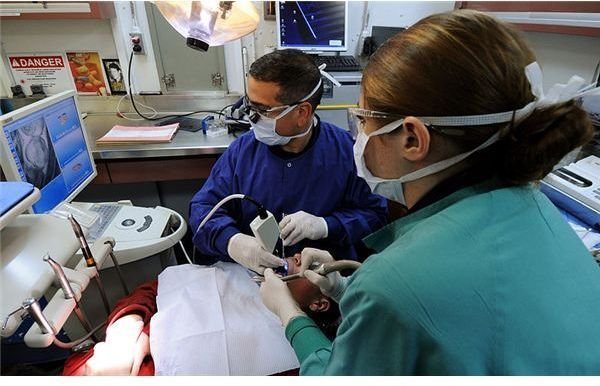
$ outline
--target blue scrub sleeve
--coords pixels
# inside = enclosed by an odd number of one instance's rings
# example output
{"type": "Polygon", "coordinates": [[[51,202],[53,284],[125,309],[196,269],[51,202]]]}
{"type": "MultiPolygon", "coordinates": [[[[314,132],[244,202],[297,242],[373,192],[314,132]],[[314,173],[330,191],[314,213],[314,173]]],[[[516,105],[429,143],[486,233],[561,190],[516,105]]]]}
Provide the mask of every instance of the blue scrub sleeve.
{"type": "Polygon", "coordinates": [[[227,204],[217,210],[201,229],[197,231],[199,224],[220,200],[233,193],[232,188],[234,169],[234,158],[238,148],[233,144],[216,162],[207,181],[191,200],[189,220],[193,234],[192,241],[200,253],[217,258],[223,261],[232,261],[229,257],[227,251],[227,245],[230,238],[235,234],[240,232],[234,219],[230,217],[224,208],[227,204]]]}
{"type": "Polygon", "coordinates": [[[345,191],[345,197],[340,209],[335,211],[325,218],[328,225],[328,239],[336,240],[340,243],[348,245],[353,245],[359,242],[366,236],[382,227],[386,224],[387,212],[387,201],[382,196],[372,193],[369,187],[363,179],[357,176],[355,167],[353,173],[349,173],[349,179],[345,191]]]}

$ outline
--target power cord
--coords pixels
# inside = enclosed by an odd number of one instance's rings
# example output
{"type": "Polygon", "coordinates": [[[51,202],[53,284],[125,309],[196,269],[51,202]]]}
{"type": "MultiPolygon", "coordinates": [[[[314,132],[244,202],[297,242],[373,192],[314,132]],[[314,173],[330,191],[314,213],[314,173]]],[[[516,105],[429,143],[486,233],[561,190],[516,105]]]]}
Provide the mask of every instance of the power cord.
{"type": "MultiPolygon", "coordinates": [[[[188,116],[201,113],[207,113],[216,114],[220,116],[225,115],[221,112],[224,110],[219,111],[211,110],[199,110],[184,114],[175,114],[167,115],[160,117],[153,116],[151,117],[144,116],[138,109],[133,95],[131,80],[131,75],[133,59],[133,50],[130,55],[128,66],[128,78],[129,96],[133,107],[136,113],[142,118],[146,120],[152,121],[161,120],[167,118],[185,117],[188,116]]],[[[151,109],[155,111],[157,110],[151,109]]]]}
{"type": "Polygon", "coordinates": [[[242,194],[233,194],[224,198],[217,203],[206,216],[203,220],[199,225],[194,233],[197,234],[202,227],[222,205],[234,199],[244,199],[254,204],[257,208],[258,215],[261,219],[265,219],[269,216],[264,206],[250,196],[242,194]]]}
{"type": "MultiPolygon", "coordinates": [[[[205,217],[199,225],[196,230],[192,236],[193,241],[193,238],[220,207],[229,201],[236,199],[244,199],[254,204],[257,208],[258,216],[263,220],[267,218],[268,216],[267,210],[265,209],[263,205],[251,197],[243,194],[233,194],[224,198],[217,203],[205,217]]],[[[195,255],[196,249],[194,246],[192,256],[192,260],[195,261],[195,255]]]]}

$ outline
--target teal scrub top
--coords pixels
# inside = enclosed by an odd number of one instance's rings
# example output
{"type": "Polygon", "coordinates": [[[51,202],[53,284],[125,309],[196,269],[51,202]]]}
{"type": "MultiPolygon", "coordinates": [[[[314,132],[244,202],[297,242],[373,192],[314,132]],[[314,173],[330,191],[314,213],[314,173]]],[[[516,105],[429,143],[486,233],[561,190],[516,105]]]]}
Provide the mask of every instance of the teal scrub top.
{"type": "Polygon", "coordinates": [[[287,325],[286,334],[299,357],[301,375],[517,375],[600,374],[600,269],[580,240],[548,199],[533,186],[506,188],[494,190],[483,184],[464,189],[393,223],[368,237],[364,242],[377,251],[351,277],[339,305],[343,320],[332,344],[308,317],[296,317],[287,325]]]}

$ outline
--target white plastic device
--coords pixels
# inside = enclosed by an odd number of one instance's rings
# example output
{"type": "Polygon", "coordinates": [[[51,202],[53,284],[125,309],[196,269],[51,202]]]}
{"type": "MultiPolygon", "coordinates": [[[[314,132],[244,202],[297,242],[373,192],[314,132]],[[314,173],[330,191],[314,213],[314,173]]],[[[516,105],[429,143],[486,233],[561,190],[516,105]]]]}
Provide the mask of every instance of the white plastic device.
{"type": "Polygon", "coordinates": [[[592,155],[563,167],[552,172],[545,177],[544,181],[569,195],[582,202],[596,211],[600,213],[600,158],[593,156],[592,155]]]}
{"type": "Polygon", "coordinates": [[[274,251],[277,242],[280,236],[279,227],[277,222],[271,212],[267,211],[267,216],[265,219],[261,219],[259,215],[250,223],[250,227],[254,235],[261,244],[262,248],[271,253],[274,251]]]}

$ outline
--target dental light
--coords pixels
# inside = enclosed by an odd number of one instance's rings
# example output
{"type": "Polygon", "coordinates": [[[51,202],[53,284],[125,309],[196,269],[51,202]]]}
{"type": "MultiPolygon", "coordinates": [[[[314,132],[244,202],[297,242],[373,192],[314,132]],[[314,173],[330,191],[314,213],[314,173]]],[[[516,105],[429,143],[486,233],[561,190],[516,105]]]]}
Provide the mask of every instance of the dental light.
{"type": "Polygon", "coordinates": [[[238,39],[254,31],[257,27],[259,20],[259,14],[254,4],[250,0],[226,1],[205,0],[201,1],[154,1],[155,4],[163,16],[186,40],[187,46],[200,51],[207,51],[210,46],[218,46],[230,41],[238,39]]]}

